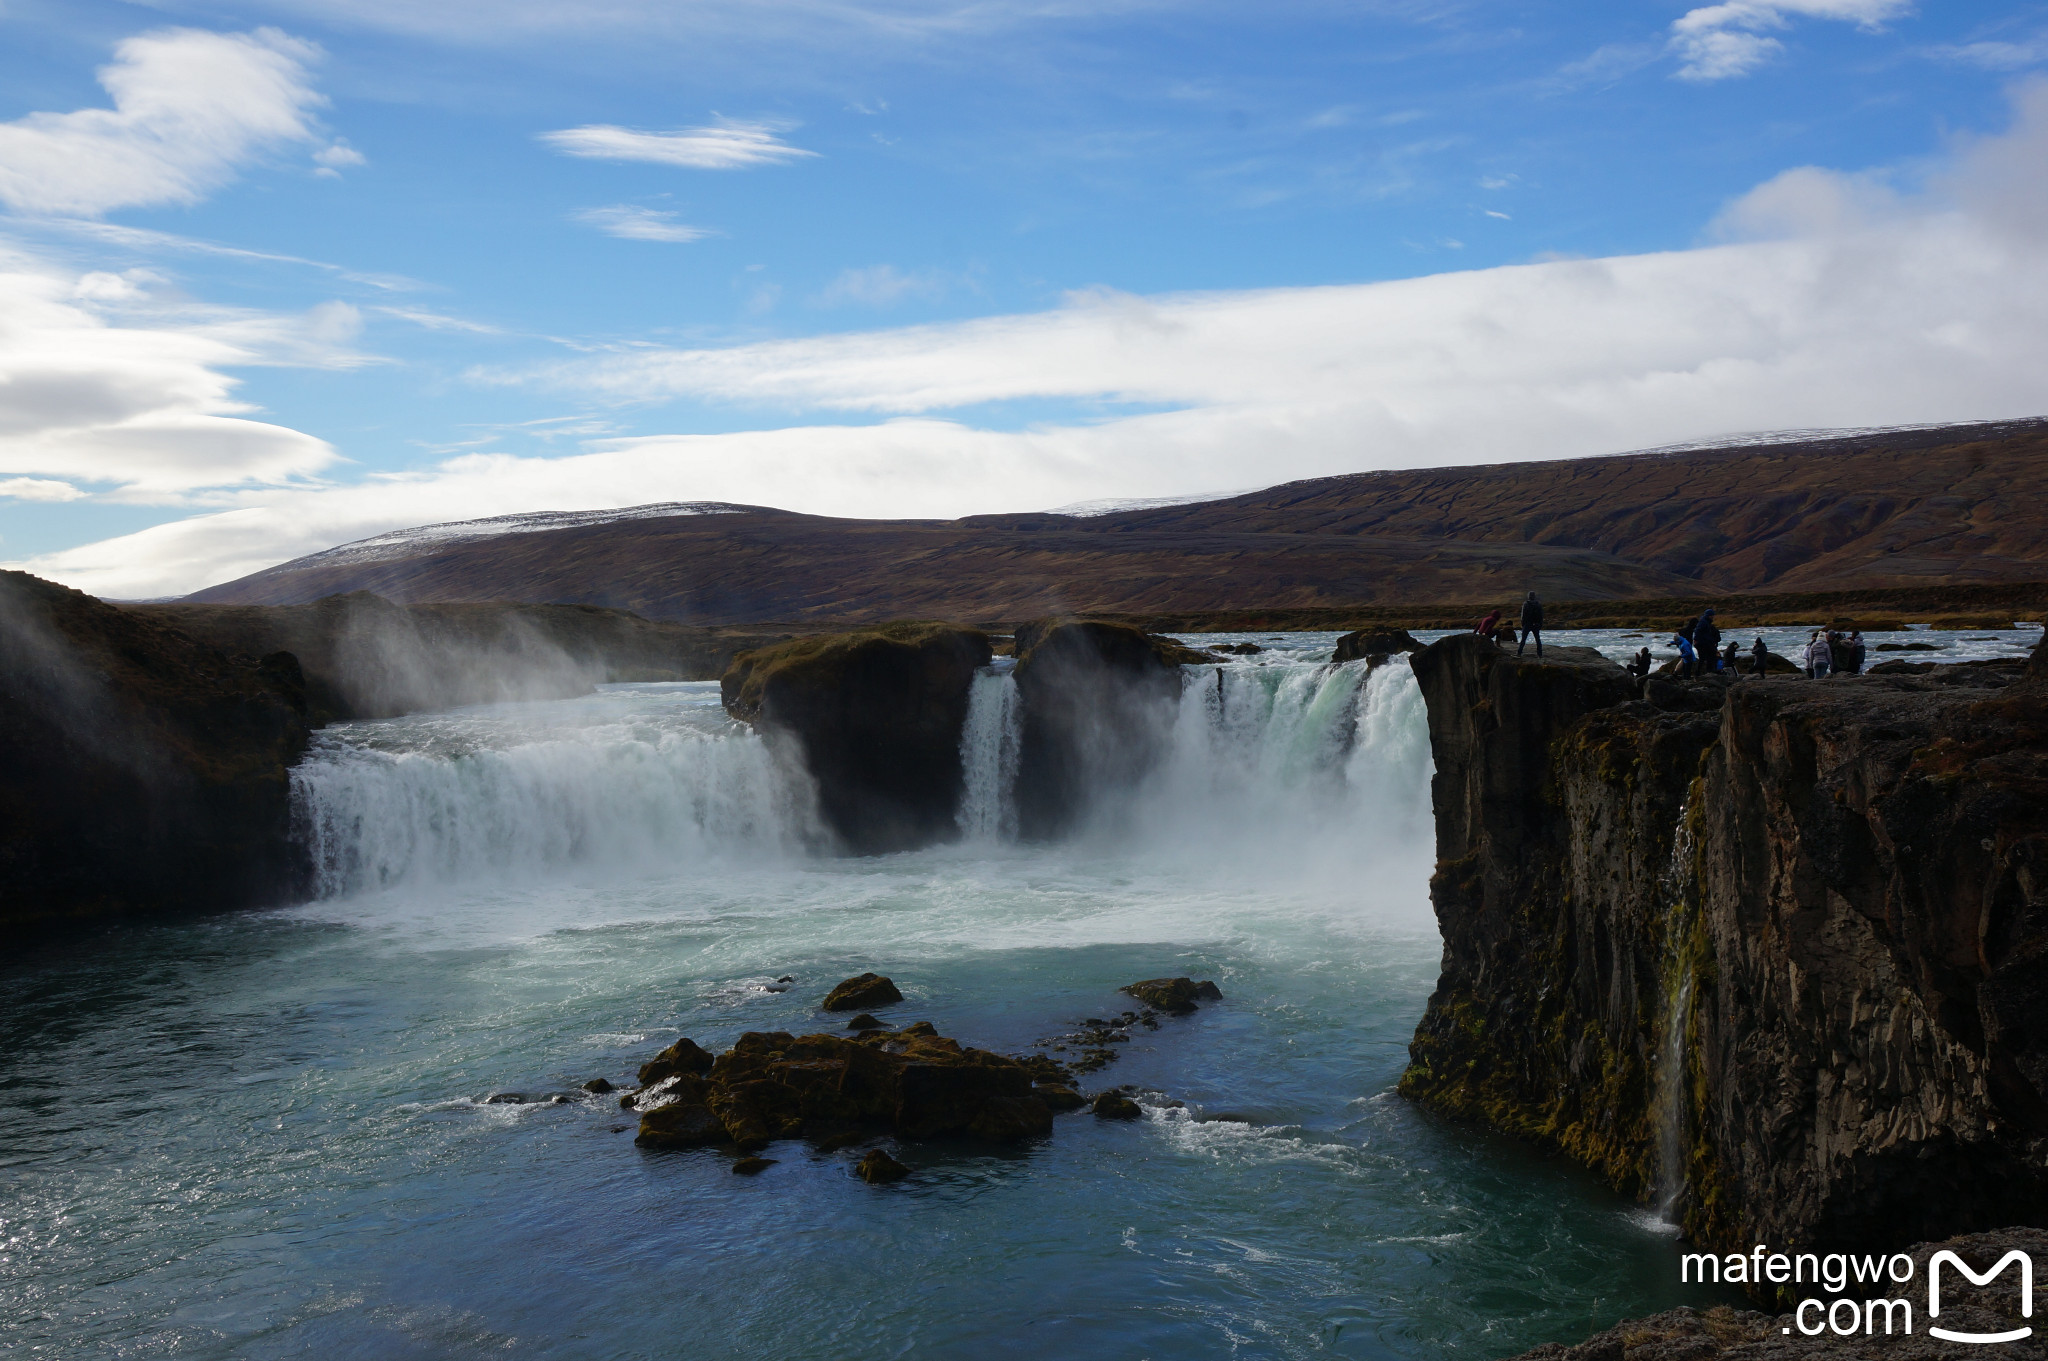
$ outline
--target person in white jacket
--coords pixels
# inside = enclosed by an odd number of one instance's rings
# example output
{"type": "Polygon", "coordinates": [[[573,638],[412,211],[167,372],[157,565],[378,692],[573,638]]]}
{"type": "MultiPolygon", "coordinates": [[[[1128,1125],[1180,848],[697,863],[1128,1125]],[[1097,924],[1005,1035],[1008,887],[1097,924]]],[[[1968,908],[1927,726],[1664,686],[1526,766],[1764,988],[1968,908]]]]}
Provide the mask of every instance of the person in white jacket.
{"type": "Polygon", "coordinates": [[[1815,630],[1807,647],[1805,657],[1809,678],[1822,679],[1829,677],[1832,667],[1832,649],[1826,633],[1821,630],[1815,630]]]}

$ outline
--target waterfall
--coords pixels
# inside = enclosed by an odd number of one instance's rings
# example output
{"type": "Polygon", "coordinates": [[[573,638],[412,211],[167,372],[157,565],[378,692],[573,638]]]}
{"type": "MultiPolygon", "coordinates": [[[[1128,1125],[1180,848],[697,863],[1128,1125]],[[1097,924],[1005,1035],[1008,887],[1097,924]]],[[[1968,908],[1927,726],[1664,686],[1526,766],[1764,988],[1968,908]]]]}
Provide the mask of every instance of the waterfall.
{"type": "Polygon", "coordinates": [[[1693,802],[1690,790],[1679,808],[1670,860],[1660,886],[1664,903],[1664,1013],[1656,1063],[1654,1112],[1657,1126],[1659,1179],[1656,1191],[1660,1215],[1675,1224],[1686,1188],[1685,1154],[1690,1108],[1687,1093],[1690,1023],[1696,971],[1690,937],[1695,838],[1691,813],[1693,802]]]}
{"type": "Polygon", "coordinates": [[[679,724],[663,714],[653,722],[576,724],[529,728],[515,721],[496,724],[460,711],[405,720],[346,725],[324,732],[292,775],[295,818],[323,899],[393,887],[534,876],[567,868],[608,873],[655,869],[722,857],[797,855],[816,835],[809,781],[738,725],[679,724]]]}
{"type": "MultiPolygon", "coordinates": [[[[474,708],[324,729],[292,775],[295,818],[322,899],[476,881],[521,882],[555,876],[643,876],[719,863],[729,866],[800,860],[830,839],[820,834],[813,784],[790,748],[766,741],[726,717],[710,685],[611,686],[589,699],[474,708]]],[[[1158,764],[1143,781],[1105,796],[1075,832],[1079,852],[1197,864],[1230,881],[1317,876],[1341,900],[1362,874],[1425,883],[1432,854],[1428,790],[1431,762],[1420,691],[1403,660],[1378,668],[1265,658],[1183,669],[1181,696],[1158,764]]],[[[1011,672],[994,666],[975,676],[961,740],[964,793],[957,817],[965,850],[978,855],[1018,844],[1019,695],[1011,672]]]]}
{"type": "Polygon", "coordinates": [[[1021,737],[1018,696],[1014,677],[1006,670],[985,667],[974,679],[961,745],[964,786],[958,822],[963,838],[982,842],[1014,839],[1017,831],[1015,788],[1021,737]]]}

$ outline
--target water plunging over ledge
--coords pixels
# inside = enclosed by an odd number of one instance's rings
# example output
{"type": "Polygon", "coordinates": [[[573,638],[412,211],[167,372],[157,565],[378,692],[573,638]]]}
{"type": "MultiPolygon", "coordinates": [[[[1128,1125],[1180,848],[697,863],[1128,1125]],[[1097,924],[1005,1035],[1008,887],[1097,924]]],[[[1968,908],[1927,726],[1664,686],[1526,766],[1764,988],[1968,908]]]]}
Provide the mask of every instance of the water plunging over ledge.
{"type": "Polygon", "coordinates": [[[302,825],[321,866],[321,899],[283,911],[138,930],[4,980],[0,1138],[14,1254],[0,1265],[0,1349],[173,1349],[197,1357],[666,1354],[686,1334],[707,1352],[769,1358],[1002,1355],[1494,1356],[1676,1302],[1674,1249],[1586,1174],[1515,1144],[1434,1120],[1392,1094],[1441,951],[1427,903],[1430,758],[1420,695],[1405,665],[1327,667],[1328,639],[1273,645],[1267,655],[1188,671],[1165,763],[1144,785],[1050,846],[1015,840],[1014,687],[997,671],[981,677],[963,746],[969,791],[960,843],[868,859],[824,855],[805,777],[724,715],[711,685],[613,686],[588,699],[457,711],[330,729],[297,777],[302,825]],[[715,1154],[649,1154],[631,1148],[630,1116],[576,1089],[593,1076],[618,1081],[680,1033],[721,1048],[746,1029],[819,1029],[824,988],[871,966],[892,974],[909,998],[890,1014],[1008,1053],[1125,1004],[1117,985],[1165,973],[1217,978],[1228,1000],[1134,1036],[1104,1080],[1157,1092],[1147,1118],[1129,1127],[1072,1115],[1030,1150],[908,1145],[912,1179],[882,1190],[849,1178],[845,1159],[778,1144],[760,1178],[733,1177],[715,1154]]]}

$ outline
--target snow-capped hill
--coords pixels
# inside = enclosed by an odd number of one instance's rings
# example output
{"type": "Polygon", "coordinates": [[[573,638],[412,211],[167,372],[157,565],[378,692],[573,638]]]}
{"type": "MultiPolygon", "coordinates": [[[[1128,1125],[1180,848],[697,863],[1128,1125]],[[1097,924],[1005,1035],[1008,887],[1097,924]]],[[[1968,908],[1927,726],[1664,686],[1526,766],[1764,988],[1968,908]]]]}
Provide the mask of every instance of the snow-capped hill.
{"type": "Polygon", "coordinates": [[[283,567],[326,566],[386,561],[461,542],[642,519],[745,513],[761,508],[720,502],[675,502],[603,510],[532,512],[473,520],[439,523],[396,530],[301,557],[283,567]]]}

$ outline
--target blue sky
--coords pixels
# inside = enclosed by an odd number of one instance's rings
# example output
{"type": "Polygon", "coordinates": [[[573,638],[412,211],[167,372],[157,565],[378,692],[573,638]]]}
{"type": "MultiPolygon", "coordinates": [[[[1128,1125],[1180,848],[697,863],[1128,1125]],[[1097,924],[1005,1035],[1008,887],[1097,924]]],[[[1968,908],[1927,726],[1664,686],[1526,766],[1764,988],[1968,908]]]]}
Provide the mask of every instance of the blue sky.
{"type": "Polygon", "coordinates": [[[952,514],[1249,487],[1329,471],[1596,453],[1759,428],[1957,419],[2048,411],[2035,229],[2048,113],[2032,80],[2048,56],[2048,5],[1911,6],[1895,0],[1596,4],[806,3],[116,3],[4,0],[0,24],[0,253],[16,320],[0,327],[0,558],[111,595],[167,594],[408,522],[706,497],[846,514],[952,514]]]}

